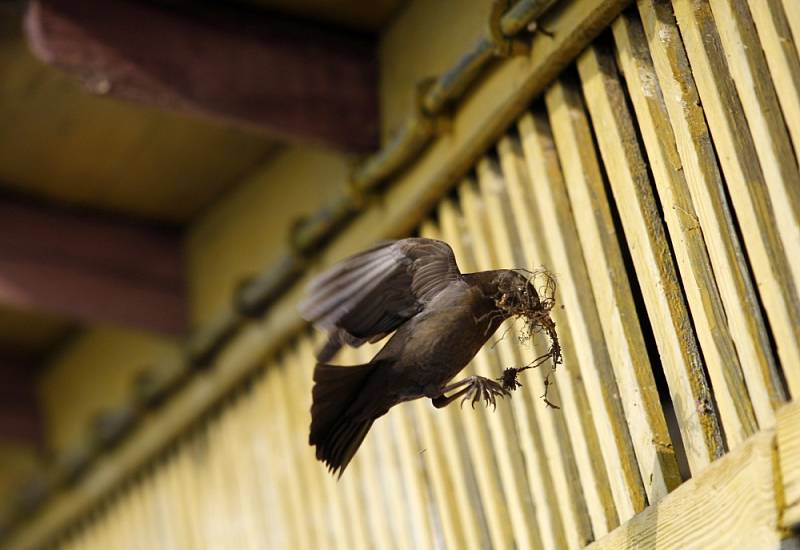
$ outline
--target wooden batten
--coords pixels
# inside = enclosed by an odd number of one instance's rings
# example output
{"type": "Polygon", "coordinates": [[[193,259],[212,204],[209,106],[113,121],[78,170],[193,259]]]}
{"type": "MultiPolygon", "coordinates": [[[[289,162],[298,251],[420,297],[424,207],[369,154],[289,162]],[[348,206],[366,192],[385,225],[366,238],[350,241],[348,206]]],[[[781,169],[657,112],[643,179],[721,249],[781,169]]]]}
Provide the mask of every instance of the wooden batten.
{"type": "Polygon", "coordinates": [[[364,152],[377,146],[377,70],[373,60],[373,43],[369,38],[342,31],[325,30],[311,23],[217,8],[213,10],[199,8],[183,13],[127,0],[112,3],[96,0],[76,3],[62,0],[36,0],[27,7],[25,26],[32,52],[41,60],[62,69],[81,80],[89,91],[168,109],[220,118],[294,141],[318,143],[338,149],[364,152]]]}
{"type": "Polygon", "coordinates": [[[147,225],[42,205],[0,198],[0,303],[21,310],[34,310],[72,320],[115,324],[177,335],[185,333],[187,327],[183,264],[180,233],[173,229],[147,225]]]}

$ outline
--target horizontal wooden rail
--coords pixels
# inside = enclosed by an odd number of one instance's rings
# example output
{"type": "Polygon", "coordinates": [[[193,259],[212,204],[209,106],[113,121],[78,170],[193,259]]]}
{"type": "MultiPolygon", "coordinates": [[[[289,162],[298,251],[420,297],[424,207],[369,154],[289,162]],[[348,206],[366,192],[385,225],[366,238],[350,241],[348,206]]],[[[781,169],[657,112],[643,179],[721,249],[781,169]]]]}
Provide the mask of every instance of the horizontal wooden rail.
{"type": "Polygon", "coordinates": [[[656,505],[650,507],[590,546],[592,550],[640,548],[780,548],[781,537],[800,524],[800,404],[794,401],[778,411],[776,428],[761,431],[751,437],[740,447],[714,463],[696,477],[682,485],[656,505]]]}

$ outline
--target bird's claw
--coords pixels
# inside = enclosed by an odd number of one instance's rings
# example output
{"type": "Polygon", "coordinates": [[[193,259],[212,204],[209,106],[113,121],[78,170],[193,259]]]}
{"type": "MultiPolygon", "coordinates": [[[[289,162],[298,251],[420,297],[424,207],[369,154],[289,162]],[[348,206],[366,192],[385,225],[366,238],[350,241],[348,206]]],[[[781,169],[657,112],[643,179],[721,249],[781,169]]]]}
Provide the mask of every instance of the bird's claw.
{"type": "Polygon", "coordinates": [[[502,398],[511,393],[497,382],[480,376],[475,376],[471,382],[470,387],[465,396],[461,401],[461,406],[463,407],[464,402],[470,400],[473,410],[477,402],[484,401],[488,407],[490,404],[496,411],[496,400],[498,396],[502,398]]]}

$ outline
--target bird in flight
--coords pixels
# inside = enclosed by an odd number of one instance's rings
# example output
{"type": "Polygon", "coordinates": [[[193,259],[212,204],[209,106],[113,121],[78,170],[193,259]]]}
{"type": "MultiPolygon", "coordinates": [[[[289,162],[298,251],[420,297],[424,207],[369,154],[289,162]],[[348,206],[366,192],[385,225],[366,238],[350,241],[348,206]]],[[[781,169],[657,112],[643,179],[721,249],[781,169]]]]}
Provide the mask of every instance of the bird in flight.
{"type": "MultiPolygon", "coordinates": [[[[471,376],[455,382],[450,382],[470,361],[506,318],[517,315],[533,318],[543,326],[554,325],[548,316],[553,300],[541,300],[529,278],[519,271],[506,269],[461,274],[450,246],[443,241],[424,238],[409,238],[382,243],[342,261],[312,281],[298,309],[303,317],[328,334],[327,342],[318,353],[314,376],[309,444],[316,447],[316,456],[335,475],[341,475],[353,457],[374,421],[398,403],[419,398],[430,398],[437,409],[459,398],[495,405],[497,399],[516,387],[516,372],[523,369],[507,369],[502,383],[480,376],[471,376]],[[380,340],[395,332],[379,352],[365,365],[337,366],[328,364],[343,344],[354,347],[380,340]]],[[[548,357],[560,363],[560,349],[554,354],[557,343],[549,330],[552,344],[548,357]]]]}

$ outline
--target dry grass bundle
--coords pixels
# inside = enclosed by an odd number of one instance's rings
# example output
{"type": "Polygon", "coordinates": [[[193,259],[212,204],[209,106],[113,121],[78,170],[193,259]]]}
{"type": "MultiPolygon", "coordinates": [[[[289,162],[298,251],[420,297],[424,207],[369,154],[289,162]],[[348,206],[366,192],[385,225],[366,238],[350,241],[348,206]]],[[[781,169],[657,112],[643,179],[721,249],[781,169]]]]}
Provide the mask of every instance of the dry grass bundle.
{"type": "Polygon", "coordinates": [[[542,332],[546,334],[550,344],[547,352],[535,358],[521,367],[513,367],[505,369],[502,377],[498,379],[506,391],[512,391],[521,386],[517,376],[523,371],[543,365],[547,360],[551,359],[550,369],[544,380],[545,391],[541,397],[549,407],[560,408],[548,400],[548,389],[551,382],[551,377],[558,365],[564,361],[555,323],[549,314],[555,304],[556,282],[552,274],[544,269],[533,271],[519,269],[527,278],[527,285],[521,289],[517,285],[509,284],[507,288],[501,287],[496,298],[496,305],[507,314],[523,321],[524,325],[518,336],[520,343],[527,343],[538,333],[542,332]]]}

